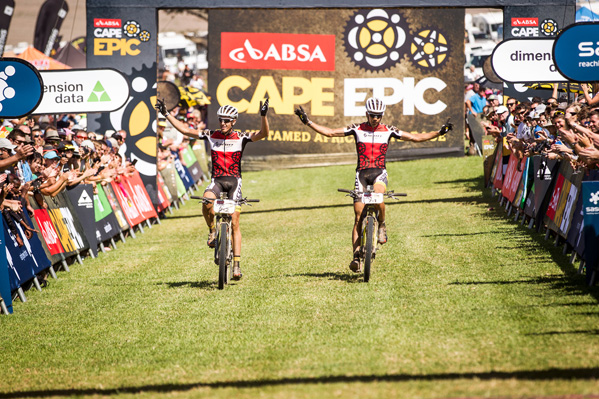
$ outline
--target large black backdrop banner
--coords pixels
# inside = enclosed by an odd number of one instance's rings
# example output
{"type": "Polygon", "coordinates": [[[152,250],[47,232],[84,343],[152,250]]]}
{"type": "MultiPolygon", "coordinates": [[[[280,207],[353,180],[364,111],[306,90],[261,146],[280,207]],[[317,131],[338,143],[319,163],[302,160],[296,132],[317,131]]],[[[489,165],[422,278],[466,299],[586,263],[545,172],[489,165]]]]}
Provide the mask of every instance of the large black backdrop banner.
{"type": "Polygon", "coordinates": [[[46,55],[50,55],[58,38],[58,33],[67,14],[69,9],[67,2],[64,0],[46,0],[40,8],[37,19],[35,28],[33,44],[34,48],[42,52],[46,55]]]}
{"type": "MultiPolygon", "coordinates": [[[[295,108],[302,106],[316,123],[335,128],[366,121],[364,102],[370,96],[379,97],[388,105],[383,122],[408,132],[421,133],[436,130],[450,117],[457,125],[463,124],[463,55],[464,9],[410,9],[387,8],[365,9],[348,9],[286,10],[261,9],[210,10],[208,46],[210,57],[208,80],[209,92],[212,98],[208,114],[213,115],[221,105],[230,104],[238,108],[240,115],[235,128],[244,131],[260,130],[259,102],[268,97],[271,109],[269,113],[270,132],[265,140],[247,145],[244,152],[244,168],[265,168],[321,165],[355,161],[355,144],[352,138],[329,138],[319,135],[302,124],[294,113],[295,108]],[[262,24],[263,20],[270,20],[267,28],[262,24]]],[[[391,142],[386,156],[390,160],[439,155],[464,155],[461,135],[455,132],[424,143],[391,142]]],[[[211,118],[209,124],[212,129],[218,128],[216,118],[211,118]]]]}
{"type": "Polygon", "coordinates": [[[15,3],[14,0],[0,0],[0,58],[3,54],[4,50],[12,16],[14,12],[15,3]]]}

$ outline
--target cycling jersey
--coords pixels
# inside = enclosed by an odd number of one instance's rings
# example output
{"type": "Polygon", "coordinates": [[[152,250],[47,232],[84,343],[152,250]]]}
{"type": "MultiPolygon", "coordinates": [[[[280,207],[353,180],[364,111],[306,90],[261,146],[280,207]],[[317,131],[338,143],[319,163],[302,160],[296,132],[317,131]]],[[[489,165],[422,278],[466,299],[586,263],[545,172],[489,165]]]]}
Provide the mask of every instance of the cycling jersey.
{"type": "Polygon", "coordinates": [[[241,160],[243,151],[246,144],[252,140],[250,135],[236,131],[232,131],[229,135],[224,135],[220,130],[212,131],[207,129],[199,133],[199,137],[208,141],[211,150],[212,170],[212,177],[219,177],[228,176],[237,177],[241,177],[241,160]]]}
{"type": "Polygon", "coordinates": [[[361,170],[369,168],[385,169],[386,165],[386,157],[389,141],[391,137],[398,138],[402,138],[402,132],[393,126],[388,126],[384,124],[380,124],[374,129],[366,122],[359,125],[351,125],[346,128],[344,132],[345,136],[354,135],[358,157],[358,161],[356,170],[361,170]]]}

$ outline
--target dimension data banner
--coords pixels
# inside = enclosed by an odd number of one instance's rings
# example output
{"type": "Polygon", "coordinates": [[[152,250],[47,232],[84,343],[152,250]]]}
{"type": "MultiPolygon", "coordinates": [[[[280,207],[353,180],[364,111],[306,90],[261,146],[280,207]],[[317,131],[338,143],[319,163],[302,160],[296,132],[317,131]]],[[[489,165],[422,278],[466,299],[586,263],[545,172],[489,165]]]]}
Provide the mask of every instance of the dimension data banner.
{"type": "MultiPolygon", "coordinates": [[[[273,168],[263,156],[277,156],[279,166],[352,162],[355,157],[355,145],[352,138],[327,139],[301,124],[293,111],[301,105],[315,122],[334,128],[365,121],[365,100],[372,95],[383,99],[388,107],[382,122],[409,132],[420,133],[438,129],[450,116],[457,127],[463,125],[463,53],[464,9],[370,9],[288,10],[228,10],[209,11],[209,51],[210,55],[209,86],[213,100],[209,110],[209,128],[218,129],[216,111],[222,104],[232,104],[240,110],[240,116],[235,128],[244,131],[260,130],[259,102],[268,96],[270,100],[269,122],[271,130],[267,139],[246,146],[244,160],[249,166],[273,168]],[[263,20],[269,20],[268,32],[264,32],[263,20]]],[[[412,156],[459,155],[463,153],[461,132],[455,131],[436,141],[417,144],[392,142],[388,154],[388,159],[404,159],[412,156]]]]}

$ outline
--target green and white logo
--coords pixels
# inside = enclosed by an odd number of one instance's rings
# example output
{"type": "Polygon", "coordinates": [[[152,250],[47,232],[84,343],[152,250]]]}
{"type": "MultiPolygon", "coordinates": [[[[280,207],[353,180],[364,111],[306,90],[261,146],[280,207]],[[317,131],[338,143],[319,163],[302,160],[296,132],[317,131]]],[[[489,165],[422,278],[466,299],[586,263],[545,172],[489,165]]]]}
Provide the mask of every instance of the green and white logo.
{"type": "Polygon", "coordinates": [[[110,97],[109,96],[100,81],[97,81],[96,85],[94,87],[92,92],[87,101],[90,102],[100,102],[111,101],[110,97]]]}

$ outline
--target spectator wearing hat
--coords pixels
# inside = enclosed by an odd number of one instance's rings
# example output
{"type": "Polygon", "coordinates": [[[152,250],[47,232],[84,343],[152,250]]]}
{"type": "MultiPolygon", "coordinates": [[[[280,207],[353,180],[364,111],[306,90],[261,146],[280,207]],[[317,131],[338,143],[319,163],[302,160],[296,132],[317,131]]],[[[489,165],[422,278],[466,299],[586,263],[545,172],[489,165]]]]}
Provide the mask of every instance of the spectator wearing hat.
{"type": "Polygon", "coordinates": [[[50,145],[57,146],[61,139],[56,129],[55,129],[51,127],[47,128],[44,135],[45,143],[50,145]]]}
{"type": "Polygon", "coordinates": [[[58,144],[57,152],[61,159],[60,162],[61,166],[61,170],[64,172],[75,169],[79,168],[78,160],[74,155],[75,147],[69,141],[65,141],[58,144]]]}
{"type": "Polygon", "coordinates": [[[490,106],[494,107],[498,107],[500,104],[498,96],[496,94],[492,94],[487,97],[487,101],[488,101],[490,106]]]}

